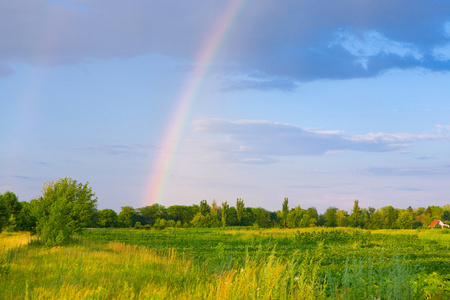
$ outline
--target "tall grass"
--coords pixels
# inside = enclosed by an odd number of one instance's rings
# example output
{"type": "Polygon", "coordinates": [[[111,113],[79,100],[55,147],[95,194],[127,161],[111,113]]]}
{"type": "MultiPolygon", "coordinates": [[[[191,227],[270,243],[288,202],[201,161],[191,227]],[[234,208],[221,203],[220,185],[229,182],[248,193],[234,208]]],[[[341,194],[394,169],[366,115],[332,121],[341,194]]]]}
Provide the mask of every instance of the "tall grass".
{"type": "Polygon", "coordinates": [[[193,266],[190,261],[179,258],[173,249],[163,256],[148,248],[116,242],[111,242],[103,246],[99,245],[87,247],[82,244],[49,248],[37,246],[23,246],[22,252],[17,250],[13,260],[9,262],[10,272],[0,278],[0,294],[6,299],[159,299],[218,299],[275,299],[321,299],[325,290],[318,274],[320,260],[313,259],[300,261],[296,259],[287,262],[275,257],[275,251],[264,260],[255,261],[249,253],[243,266],[211,274],[204,268],[193,266]]]}
{"type": "Polygon", "coordinates": [[[375,234],[331,231],[313,233],[310,229],[306,235],[291,231],[285,235],[282,231],[201,231],[181,230],[148,232],[124,231],[100,231],[80,239],[68,246],[49,248],[34,242],[28,244],[29,236],[25,234],[0,235],[1,262],[0,267],[0,298],[5,299],[330,299],[428,299],[446,299],[450,290],[450,278],[440,275],[440,270],[449,263],[450,257],[445,250],[434,250],[435,257],[427,257],[420,238],[401,235],[381,237],[375,234]],[[405,255],[416,249],[422,251],[412,260],[405,255]],[[434,273],[424,268],[425,264],[437,269],[434,273]],[[363,238],[364,242],[357,242],[359,236],[363,238]],[[304,239],[315,241],[304,244],[304,239]],[[239,247],[238,251],[231,251],[233,247],[239,247]],[[100,240],[102,233],[106,239],[100,240]],[[400,252],[406,249],[408,253],[400,252]]]}

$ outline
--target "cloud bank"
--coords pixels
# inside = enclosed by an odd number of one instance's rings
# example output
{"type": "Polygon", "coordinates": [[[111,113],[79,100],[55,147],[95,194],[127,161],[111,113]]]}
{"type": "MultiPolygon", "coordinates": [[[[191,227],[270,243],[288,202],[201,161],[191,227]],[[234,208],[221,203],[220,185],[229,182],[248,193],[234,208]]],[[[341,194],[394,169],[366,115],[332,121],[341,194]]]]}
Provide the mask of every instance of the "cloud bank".
{"type": "Polygon", "coordinates": [[[193,122],[194,129],[199,133],[213,135],[217,138],[206,146],[209,151],[231,155],[245,163],[274,163],[277,156],[290,156],[323,155],[343,151],[380,152],[386,152],[403,150],[415,141],[426,140],[448,140],[449,136],[438,134],[421,134],[399,133],[395,134],[385,133],[370,133],[362,135],[349,136],[340,131],[327,131],[311,130],[288,124],[265,121],[251,120],[232,121],[220,119],[201,119],[193,122]]]}
{"type": "MultiPolygon", "coordinates": [[[[250,89],[271,88],[291,90],[298,82],[322,79],[342,79],[372,77],[393,69],[421,68],[433,71],[448,71],[450,67],[450,2],[437,0],[353,0],[331,1],[318,0],[288,1],[269,0],[265,1],[246,1],[229,30],[215,58],[213,70],[224,76],[225,88],[250,89]]],[[[228,0],[209,1],[203,0],[188,1],[174,0],[168,1],[144,0],[128,1],[94,0],[52,1],[32,0],[0,1],[0,41],[0,76],[12,75],[14,63],[43,64],[74,64],[93,59],[127,58],[148,54],[167,55],[193,64],[222,13],[229,4],[228,0]]]]}

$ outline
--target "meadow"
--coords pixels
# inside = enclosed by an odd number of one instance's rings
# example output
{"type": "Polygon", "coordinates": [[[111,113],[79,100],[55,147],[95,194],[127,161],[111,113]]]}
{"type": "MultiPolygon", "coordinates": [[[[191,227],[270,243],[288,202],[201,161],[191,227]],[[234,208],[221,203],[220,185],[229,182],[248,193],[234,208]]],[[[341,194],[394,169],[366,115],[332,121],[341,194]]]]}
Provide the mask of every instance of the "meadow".
{"type": "Polygon", "coordinates": [[[6,299],[246,299],[448,299],[450,294],[450,230],[366,230],[342,228],[310,228],[299,230],[284,229],[222,228],[178,228],[161,230],[101,229],[87,229],[69,245],[61,247],[46,247],[27,233],[0,233],[0,295],[6,299]]]}

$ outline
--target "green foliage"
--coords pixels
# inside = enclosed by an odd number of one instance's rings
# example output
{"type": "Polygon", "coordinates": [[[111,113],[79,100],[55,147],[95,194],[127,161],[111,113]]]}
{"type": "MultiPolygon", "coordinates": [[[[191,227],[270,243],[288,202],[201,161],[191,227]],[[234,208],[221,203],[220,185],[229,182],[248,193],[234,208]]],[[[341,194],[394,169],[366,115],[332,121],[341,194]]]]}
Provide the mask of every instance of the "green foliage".
{"type": "Polygon", "coordinates": [[[4,227],[8,225],[9,217],[10,219],[10,214],[8,208],[4,199],[0,193],[0,233],[4,228],[4,227]]]}
{"type": "Polygon", "coordinates": [[[160,230],[165,229],[167,225],[167,221],[164,219],[158,218],[153,226],[153,228],[160,230]]]}
{"type": "Polygon", "coordinates": [[[253,216],[254,214],[254,224],[258,227],[263,228],[267,228],[271,227],[272,223],[271,222],[271,217],[270,212],[269,212],[263,208],[253,208],[251,209],[253,216]]]}
{"type": "Polygon", "coordinates": [[[208,205],[207,200],[203,200],[200,202],[199,211],[205,216],[210,213],[211,209],[212,208],[208,205]]]}
{"type": "Polygon", "coordinates": [[[67,244],[73,234],[79,231],[89,223],[96,208],[96,200],[95,195],[87,183],[83,185],[75,180],[69,178],[65,178],[52,182],[47,182],[42,191],[43,195],[33,202],[33,206],[32,210],[37,222],[36,229],[40,238],[46,245],[50,246],[67,244]]]}
{"type": "Polygon", "coordinates": [[[397,225],[397,227],[401,229],[412,229],[413,227],[413,223],[414,219],[412,213],[407,210],[405,210],[400,213],[397,220],[396,219],[397,225]]]}
{"type": "Polygon", "coordinates": [[[155,204],[141,208],[137,209],[137,213],[143,218],[143,224],[147,224],[154,225],[154,224],[158,218],[160,218],[167,219],[168,215],[167,209],[163,206],[159,204],[155,203],[155,204]]]}
{"type": "Polygon", "coordinates": [[[336,212],[336,218],[337,226],[342,227],[347,227],[349,223],[348,220],[348,213],[344,210],[340,210],[336,212]]]}
{"type": "Polygon", "coordinates": [[[192,226],[198,228],[206,228],[219,227],[219,221],[217,217],[217,213],[216,215],[212,214],[204,215],[200,212],[198,212],[191,221],[192,226]]]}
{"type": "Polygon", "coordinates": [[[114,210],[110,209],[103,209],[98,212],[97,217],[97,224],[101,227],[116,227],[118,222],[118,216],[116,212],[114,210]]]}
{"type": "Polygon", "coordinates": [[[229,206],[226,201],[222,203],[221,213],[221,217],[222,227],[226,227],[227,225],[227,215],[229,207],[229,206]]]}
{"type": "Polygon", "coordinates": [[[136,228],[134,229],[139,229],[137,230],[142,229],[142,225],[141,222],[138,221],[136,222],[134,227],[136,228]]]}
{"type": "Polygon", "coordinates": [[[287,221],[289,210],[288,202],[288,198],[284,198],[284,200],[282,206],[282,213],[283,225],[285,229],[288,225],[287,226],[287,221]]]}
{"type": "Polygon", "coordinates": [[[137,216],[136,212],[134,208],[130,206],[123,206],[125,207],[121,207],[121,211],[118,216],[118,223],[119,223],[121,227],[126,227],[130,228],[134,226],[134,225],[137,220],[137,216]]]}
{"type": "Polygon", "coordinates": [[[351,215],[349,217],[349,223],[350,227],[356,227],[363,228],[365,219],[364,217],[365,217],[360,207],[359,206],[359,201],[357,200],[355,200],[351,215]]]}
{"type": "Polygon", "coordinates": [[[324,216],[324,221],[323,225],[327,227],[336,227],[337,225],[337,216],[336,214],[338,210],[338,208],[334,207],[330,207],[325,211],[324,216]]]}
{"type": "Polygon", "coordinates": [[[262,229],[199,228],[183,229],[168,228],[161,230],[89,229],[79,242],[68,246],[48,249],[34,243],[27,245],[27,238],[20,248],[11,248],[7,242],[17,234],[6,233],[0,234],[0,294],[6,299],[23,299],[27,296],[32,299],[215,299],[447,299],[450,291],[449,260],[450,234],[444,234],[447,230],[398,231],[386,230],[373,232],[359,229],[304,229],[297,231],[292,230],[262,229]]]}
{"type": "Polygon", "coordinates": [[[19,230],[24,231],[28,231],[32,233],[36,233],[36,223],[37,221],[35,215],[33,215],[33,211],[32,210],[34,206],[33,202],[38,201],[36,200],[32,200],[31,202],[27,202],[23,201],[19,203],[21,203],[21,210],[17,221],[18,227],[19,230]]]}
{"type": "Polygon", "coordinates": [[[237,198],[236,205],[236,212],[238,223],[238,225],[242,225],[241,224],[245,209],[244,201],[240,198],[237,198]]]}
{"type": "Polygon", "coordinates": [[[420,295],[425,299],[448,299],[448,295],[450,295],[450,274],[438,274],[437,272],[433,272],[430,274],[419,274],[415,287],[416,293],[420,295]]]}

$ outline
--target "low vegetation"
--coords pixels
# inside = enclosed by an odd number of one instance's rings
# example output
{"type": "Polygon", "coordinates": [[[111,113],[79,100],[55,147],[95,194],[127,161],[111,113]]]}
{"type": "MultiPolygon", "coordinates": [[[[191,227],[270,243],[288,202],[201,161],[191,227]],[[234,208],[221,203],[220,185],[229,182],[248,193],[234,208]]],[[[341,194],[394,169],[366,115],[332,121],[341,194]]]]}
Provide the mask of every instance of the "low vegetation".
{"type": "Polygon", "coordinates": [[[48,247],[24,233],[4,233],[0,235],[0,248],[2,252],[0,264],[0,293],[7,299],[153,299],[169,298],[174,299],[393,299],[445,299],[450,293],[450,237],[449,230],[404,230],[372,231],[356,229],[313,229],[293,230],[271,229],[180,229],[159,230],[101,229],[86,230],[65,247],[48,247]]]}
{"type": "Polygon", "coordinates": [[[299,206],[289,209],[289,203],[286,197],[280,211],[270,212],[262,208],[247,208],[242,199],[237,199],[235,208],[224,201],[219,207],[214,200],[210,206],[205,199],[199,205],[166,207],[156,204],[137,209],[125,205],[119,214],[110,209],[97,210],[95,195],[87,184],[82,184],[68,178],[44,184],[42,196],[27,202],[20,202],[14,193],[8,192],[0,196],[0,238],[0,295],[5,299],[449,299],[450,288],[450,229],[426,229],[430,220],[450,220],[450,206],[421,208],[404,210],[387,207],[362,209],[356,199],[351,213],[331,207],[319,215],[314,207],[303,209],[299,206]]]}

